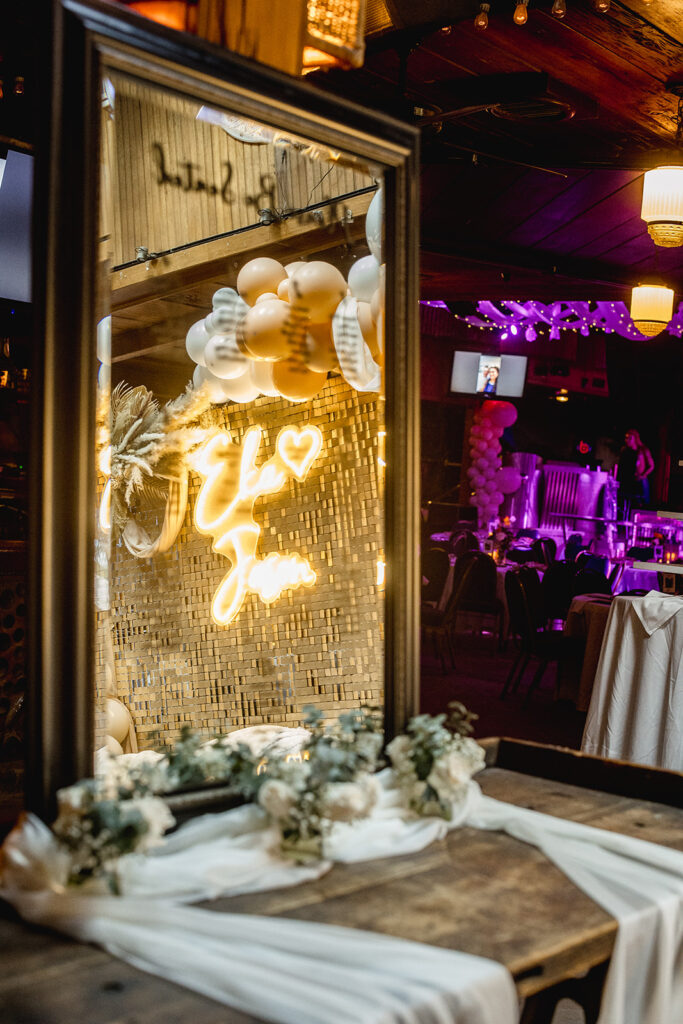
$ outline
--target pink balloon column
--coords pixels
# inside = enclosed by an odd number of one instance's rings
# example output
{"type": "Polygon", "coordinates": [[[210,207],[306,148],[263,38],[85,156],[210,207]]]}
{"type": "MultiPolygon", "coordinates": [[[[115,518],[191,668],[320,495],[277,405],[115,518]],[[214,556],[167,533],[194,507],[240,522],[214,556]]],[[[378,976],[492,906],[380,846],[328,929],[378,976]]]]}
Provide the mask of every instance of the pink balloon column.
{"type": "Polygon", "coordinates": [[[506,427],[510,426],[517,420],[517,411],[513,403],[497,401],[486,401],[475,414],[469,438],[471,465],[467,472],[473,492],[469,502],[478,508],[480,527],[484,527],[497,516],[504,494],[512,493],[520,487],[521,477],[514,467],[502,467],[500,437],[506,427]]]}

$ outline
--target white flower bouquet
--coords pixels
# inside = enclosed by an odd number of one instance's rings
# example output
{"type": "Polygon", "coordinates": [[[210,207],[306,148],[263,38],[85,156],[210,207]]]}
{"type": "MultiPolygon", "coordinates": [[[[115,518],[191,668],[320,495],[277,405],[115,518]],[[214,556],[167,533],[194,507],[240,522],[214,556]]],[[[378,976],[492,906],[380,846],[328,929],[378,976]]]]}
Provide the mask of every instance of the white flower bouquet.
{"type": "Polygon", "coordinates": [[[471,778],[485,767],[484,751],[468,734],[472,729],[471,722],[474,717],[459,703],[450,704],[451,716],[443,714],[435,716],[421,715],[414,717],[407,726],[406,733],[398,736],[388,744],[387,749],[398,784],[410,808],[421,816],[438,816],[450,821],[454,805],[463,797],[471,778]]]}
{"type": "Polygon", "coordinates": [[[266,765],[258,795],[259,804],[281,829],[283,854],[298,860],[316,859],[322,857],[324,838],[333,822],[351,822],[368,816],[377,801],[379,788],[373,776],[382,744],[381,717],[377,709],[365,708],[343,714],[328,728],[324,728],[322,711],[309,706],[305,711],[305,725],[310,731],[310,737],[302,749],[300,761],[280,759],[266,765]]]}

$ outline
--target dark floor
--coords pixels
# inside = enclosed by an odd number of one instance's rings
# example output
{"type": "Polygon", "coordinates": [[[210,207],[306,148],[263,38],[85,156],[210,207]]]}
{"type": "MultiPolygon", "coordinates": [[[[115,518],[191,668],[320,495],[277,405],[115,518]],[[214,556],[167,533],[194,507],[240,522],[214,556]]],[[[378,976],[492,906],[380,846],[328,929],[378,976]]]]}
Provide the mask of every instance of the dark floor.
{"type": "Polygon", "coordinates": [[[509,642],[507,652],[499,653],[493,636],[464,634],[458,635],[456,668],[443,674],[440,662],[435,659],[430,650],[423,647],[421,683],[421,711],[433,714],[446,711],[449,700],[459,700],[480,717],[475,724],[475,737],[506,736],[579,749],[586,715],[576,710],[570,702],[554,700],[556,667],[549,666],[540,686],[535,692],[527,708],[522,707],[522,702],[537,663],[530,665],[516,694],[499,699],[503,685],[515,656],[513,644],[509,642]]]}

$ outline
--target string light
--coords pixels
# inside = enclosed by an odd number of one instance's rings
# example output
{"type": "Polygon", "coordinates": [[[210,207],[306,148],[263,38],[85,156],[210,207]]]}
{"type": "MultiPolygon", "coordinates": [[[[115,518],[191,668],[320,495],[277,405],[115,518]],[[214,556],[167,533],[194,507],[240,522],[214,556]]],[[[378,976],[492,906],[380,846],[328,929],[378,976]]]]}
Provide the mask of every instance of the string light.
{"type": "Polygon", "coordinates": [[[562,20],[565,16],[567,11],[566,4],[566,0],[555,0],[552,6],[551,13],[557,18],[562,20]]]}
{"type": "Polygon", "coordinates": [[[599,13],[605,13],[610,10],[611,0],[595,0],[595,10],[599,13]]]}
{"type": "Polygon", "coordinates": [[[514,22],[518,25],[522,25],[526,24],[528,15],[527,10],[528,0],[518,0],[517,6],[516,6],[513,18],[514,22]]]}
{"type": "Polygon", "coordinates": [[[474,19],[474,28],[478,31],[484,31],[488,26],[488,13],[490,9],[490,3],[481,3],[479,12],[474,19]]]}

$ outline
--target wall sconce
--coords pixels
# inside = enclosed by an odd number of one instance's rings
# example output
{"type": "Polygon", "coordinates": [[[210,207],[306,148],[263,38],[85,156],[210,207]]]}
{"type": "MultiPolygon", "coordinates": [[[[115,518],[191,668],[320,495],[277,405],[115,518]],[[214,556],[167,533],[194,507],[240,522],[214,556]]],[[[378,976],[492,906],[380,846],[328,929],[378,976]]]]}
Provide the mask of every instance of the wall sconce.
{"type": "Polygon", "coordinates": [[[637,329],[643,334],[649,337],[654,337],[663,331],[670,321],[673,315],[674,291],[667,287],[659,285],[638,285],[632,289],[631,310],[631,317],[637,329]]]}
{"type": "Polygon", "coordinates": [[[675,247],[683,245],[683,166],[664,166],[645,172],[641,216],[648,225],[648,231],[656,245],[664,247],[675,247]]]}

